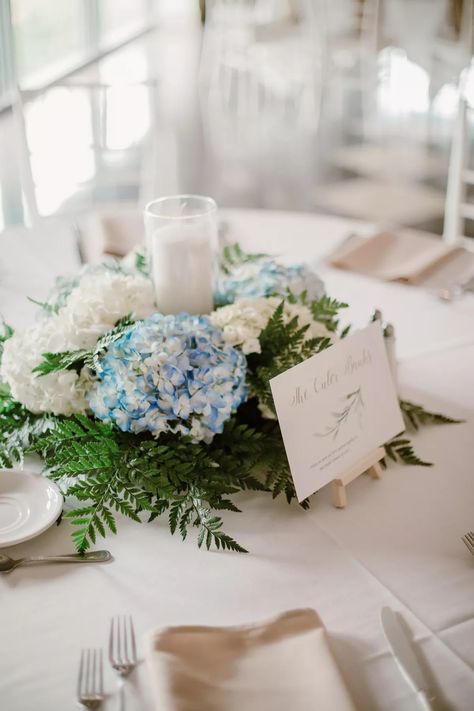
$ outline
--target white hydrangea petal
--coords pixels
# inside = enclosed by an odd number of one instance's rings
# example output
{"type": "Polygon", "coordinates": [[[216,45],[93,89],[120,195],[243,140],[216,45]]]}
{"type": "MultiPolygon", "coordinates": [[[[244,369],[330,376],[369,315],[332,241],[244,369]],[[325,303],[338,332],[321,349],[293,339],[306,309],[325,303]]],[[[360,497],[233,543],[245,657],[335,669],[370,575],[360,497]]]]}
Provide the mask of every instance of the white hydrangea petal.
{"type": "MultiPolygon", "coordinates": [[[[84,369],[79,375],[74,371],[62,371],[41,376],[32,372],[42,359],[42,354],[49,351],[58,341],[56,318],[50,318],[36,324],[27,331],[14,333],[12,337],[6,341],[0,368],[0,378],[9,385],[13,398],[33,413],[51,412],[56,415],[70,415],[77,412],[85,412],[88,408],[86,395],[91,385],[90,377],[84,369]]],[[[65,349],[62,340],[58,347],[65,349]]]]}

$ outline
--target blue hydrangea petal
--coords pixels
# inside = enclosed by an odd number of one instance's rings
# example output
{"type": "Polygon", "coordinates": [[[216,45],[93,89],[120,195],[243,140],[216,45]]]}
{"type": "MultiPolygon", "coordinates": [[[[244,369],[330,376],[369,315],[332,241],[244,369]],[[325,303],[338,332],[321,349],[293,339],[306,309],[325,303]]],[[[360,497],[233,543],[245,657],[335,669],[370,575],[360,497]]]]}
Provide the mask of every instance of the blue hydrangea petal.
{"type": "Polygon", "coordinates": [[[217,305],[223,305],[230,304],[241,298],[257,298],[275,295],[285,296],[288,289],[298,297],[305,291],[310,300],[319,299],[324,293],[324,284],[311,268],[303,263],[289,266],[281,265],[272,258],[268,257],[230,269],[229,273],[221,272],[216,280],[214,297],[217,305]]]}
{"type": "Polygon", "coordinates": [[[210,442],[215,434],[222,432],[225,423],[248,396],[245,356],[236,349],[225,344],[221,332],[213,326],[207,317],[184,314],[166,316],[156,313],[138,324],[119,339],[110,345],[100,364],[97,381],[89,394],[89,405],[99,419],[114,423],[123,431],[137,433],[147,431],[158,437],[163,431],[192,436],[195,441],[210,442]]]}

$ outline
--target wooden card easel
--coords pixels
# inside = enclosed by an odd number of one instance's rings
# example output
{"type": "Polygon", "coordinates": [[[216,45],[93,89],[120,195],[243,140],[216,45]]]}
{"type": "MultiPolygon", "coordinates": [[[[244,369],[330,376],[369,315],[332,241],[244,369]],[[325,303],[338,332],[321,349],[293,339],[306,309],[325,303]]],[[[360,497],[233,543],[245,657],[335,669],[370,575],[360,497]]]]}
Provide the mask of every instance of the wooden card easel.
{"type": "Polygon", "coordinates": [[[381,468],[380,461],[385,456],[385,452],[383,448],[379,447],[373,452],[362,460],[355,466],[344,474],[341,478],[335,479],[331,482],[332,490],[332,500],[335,507],[344,508],[347,504],[346,486],[360,475],[365,472],[369,473],[375,480],[381,478],[381,468]]]}

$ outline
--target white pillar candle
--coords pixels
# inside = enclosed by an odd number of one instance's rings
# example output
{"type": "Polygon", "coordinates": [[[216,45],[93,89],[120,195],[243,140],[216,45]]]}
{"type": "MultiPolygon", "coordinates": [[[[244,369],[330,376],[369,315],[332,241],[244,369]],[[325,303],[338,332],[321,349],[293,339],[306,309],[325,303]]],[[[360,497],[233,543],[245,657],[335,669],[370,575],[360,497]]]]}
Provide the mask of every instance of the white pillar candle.
{"type": "Polygon", "coordinates": [[[158,310],[165,314],[176,314],[184,311],[193,314],[209,314],[213,307],[212,273],[213,255],[209,237],[202,225],[185,224],[177,220],[177,224],[169,224],[153,231],[151,240],[152,272],[158,310]]]}

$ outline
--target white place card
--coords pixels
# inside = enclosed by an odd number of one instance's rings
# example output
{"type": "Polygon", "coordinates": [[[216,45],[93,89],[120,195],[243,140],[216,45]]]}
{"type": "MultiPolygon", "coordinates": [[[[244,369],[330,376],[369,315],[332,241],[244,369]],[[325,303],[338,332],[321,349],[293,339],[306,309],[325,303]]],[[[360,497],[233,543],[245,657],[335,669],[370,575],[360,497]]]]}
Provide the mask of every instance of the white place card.
{"type": "Polygon", "coordinates": [[[379,323],[373,323],[365,329],[337,342],[330,347],[272,379],[270,383],[284,443],[298,499],[302,500],[334,479],[340,478],[343,474],[404,429],[404,425],[379,323]]]}

